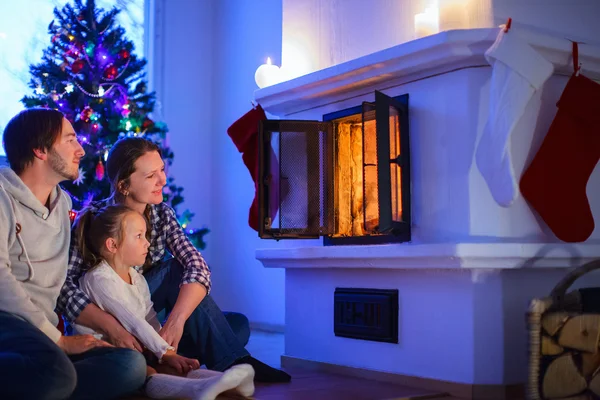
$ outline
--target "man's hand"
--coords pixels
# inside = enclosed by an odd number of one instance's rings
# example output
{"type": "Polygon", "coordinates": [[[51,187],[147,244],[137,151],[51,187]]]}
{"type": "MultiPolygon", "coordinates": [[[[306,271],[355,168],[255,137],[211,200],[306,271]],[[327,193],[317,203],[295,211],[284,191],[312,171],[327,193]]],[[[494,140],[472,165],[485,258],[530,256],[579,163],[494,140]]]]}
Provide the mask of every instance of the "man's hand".
{"type": "Polygon", "coordinates": [[[171,346],[177,349],[180,341],[183,334],[184,323],[179,319],[170,317],[162,328],[159,332],[159,335],[171,346]]]}
{"type": "Polygon", "coordinates": [[[143,352],[143,347],[136,337],[131,334],[119,324],[106,331],[105,332],[109,340],[114,346],[122,348],[126,348],[143,352]]]}
{"type": "Polygon", "coordinates": [[[171,367],[176,370],[178,374],[182,374],[185,376],[189,371],[197,369],[200,367],[199,360],[187,358],[176,354],[173,350],[169,350],[162,356],[161,361],[163,365],[167,365],[171,367]]]}
{"type": "Polygon", "coordinates": [[[57,344],[65,353],[69,355],[73,355],[83,353],[96,347],[114,347],[108,343],[101,340],[96,339],[93,335],[85,335],[63,336],[58,340],[57,344]]]}

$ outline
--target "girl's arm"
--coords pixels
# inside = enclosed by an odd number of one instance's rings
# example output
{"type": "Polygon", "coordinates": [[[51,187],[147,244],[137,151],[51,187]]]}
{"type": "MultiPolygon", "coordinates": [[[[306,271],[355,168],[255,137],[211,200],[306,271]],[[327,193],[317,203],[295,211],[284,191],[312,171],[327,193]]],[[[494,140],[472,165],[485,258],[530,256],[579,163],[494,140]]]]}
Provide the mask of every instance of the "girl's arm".
{"type": "Polygon", "coordinates": [[[107,312],[113,315],[123,326],[126,330],[136,337],[153,353],[160,359],[169,350],[170,346],[145,319],[137,315],[135,311],[136,304],[126,294],[118,288],[116,279],[121,279],[117,276],[113,277],[98,273],[88,277],[84,283],[83,289],[87,291],[92,301],[107,312]]]}

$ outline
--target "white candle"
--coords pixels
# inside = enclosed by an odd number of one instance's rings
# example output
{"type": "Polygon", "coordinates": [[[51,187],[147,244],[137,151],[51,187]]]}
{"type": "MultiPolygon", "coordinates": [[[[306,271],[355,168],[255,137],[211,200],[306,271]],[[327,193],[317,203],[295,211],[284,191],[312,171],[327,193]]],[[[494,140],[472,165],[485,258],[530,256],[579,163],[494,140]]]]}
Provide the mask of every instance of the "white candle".
{"type": "Polygon", "coordinates": [[[456,29],[465,29],[469,28],[469,18],[468,16],[469,0],[440,0],[439,23],[439,27],[441,31],[444,31],[456,29]]]}
{"type": "Polygon", "coordinates": [[[414,17],[415,32],[416,38],[420,38],[426,36],[438,33],[439,31],[439,22],[438,7],[429,7],[422,13],[416,14],[414,17]]]}
{"type": "Polygon", "coordinates": [[[259,88],[262,88],[273,85],[281,81],[281,77],[280,68],[277,66],[272,64],[269,56],[267,59],[267,63],[260,65],[257,69],[255,73],[255,81],[259,88]]]}

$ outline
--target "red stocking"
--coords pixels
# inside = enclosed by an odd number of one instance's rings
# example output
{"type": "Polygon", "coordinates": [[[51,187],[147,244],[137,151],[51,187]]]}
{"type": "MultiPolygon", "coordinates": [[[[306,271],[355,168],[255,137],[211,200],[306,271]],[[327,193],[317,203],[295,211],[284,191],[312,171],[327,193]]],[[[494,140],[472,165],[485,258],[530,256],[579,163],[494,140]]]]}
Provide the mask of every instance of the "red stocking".
{"type": "MultiPolygon", "coordinates": [[[[255,184],[255,196],[249,212],[249,226],[254,230],[258,231],[258,152],[258,134],[256,133],[248,145],[242,156],[244,163],[250,172],[250,173],[255,184]]],[[[279,204],[279,197],[278,184],[279,180],[278,175],[278,163],[277,158],[273,150],[271,148],[270,154],[271,160],[270,160],[272,180],[271,178],[269,205],[269,216],[273,219],[277,213],[279,204]]]]}
{"type": "MultiPolygon", "coordinates": [[[[238,149],[242,154],[243,161],[250,173],[255,185],[255,196],[250,208],[248,222],[251,228],[258,231],[258,130],[259,121],[266,119],[266,115],[259,104],[235,122],[228,128],[227,132],[238,149]]],[[[272,219],[278,211],[278,188],[272,185],[271,196],[269,200],[270,208],[269,213],[272,219]]],[[[278,172],[277,167],[278,163],[274,152],[271,148],[271,164],[273,167],[274,175],[278,172]]],[[[273,176],[272,182],[277,183],[279,177],[273,176]]]]}
{"type": "Polygon", "coordinates": [[[244,152],[251,141],[255,139],[255,134],[257,133],[259,121],[266,120],[266,116],[261,106],[259,105],[249,111],[236,121],[228,128],[227,132],[240,153],[244,152]]]}
{"type": "MultiPolygon", "coordinates": [[[[575,74],[570,79],[557,105],[558,111],[544,140],[532,163],[524,173],[520,182],[520,189],[524,197],[543,219],[558,238],[566,242],[581,242],[586,240],[594,230],[594,221],[586,193],[586,186],[589,178],[600,158],[600,116],[597,112],[600,108],[600,85],[584,76],[575,74]]],[[[576,43],[574,45],[574,65],[578,68],[576,43]]]]}

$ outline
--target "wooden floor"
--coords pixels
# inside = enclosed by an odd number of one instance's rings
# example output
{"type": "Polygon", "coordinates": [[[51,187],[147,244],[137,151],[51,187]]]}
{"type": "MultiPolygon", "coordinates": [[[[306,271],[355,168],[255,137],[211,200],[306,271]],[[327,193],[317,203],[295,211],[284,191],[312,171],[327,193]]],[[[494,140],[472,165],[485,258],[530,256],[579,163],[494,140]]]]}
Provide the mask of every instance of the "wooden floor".
{"type": "MultiPolygon", "coordinates": [[[[259,400],[389,400],[410,400],[431,400],[435,399],[452,400],[452,398],[426,390],[416,389],[386,383],[378,382],[339,375],[328,374],[307,370],[296,369],[287,371],[293,376],[292,382],[285,384],[257,384],[254,399],[259,400]]],[[[219,400],[229,399],[226,397],[220,397],[219,400]]]]}
{"type": "MultiPolygon", "coordinates": [[[[256,384],[256,390],[252,399],[259,400],[460,400],[440,393],[363,379],[302,369],[290,369],[286,371],[292,375],[292,382],[283,384],[256,384]]],[[[280,357],[284,351],[283,334],[253,331],[247,348],[253,356],[270,365],[280,368],[280,357]]],[[[233,400],[244,399],[244,397],[226,394],[219,396],[217,400],[233,400]]]]}

